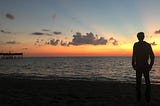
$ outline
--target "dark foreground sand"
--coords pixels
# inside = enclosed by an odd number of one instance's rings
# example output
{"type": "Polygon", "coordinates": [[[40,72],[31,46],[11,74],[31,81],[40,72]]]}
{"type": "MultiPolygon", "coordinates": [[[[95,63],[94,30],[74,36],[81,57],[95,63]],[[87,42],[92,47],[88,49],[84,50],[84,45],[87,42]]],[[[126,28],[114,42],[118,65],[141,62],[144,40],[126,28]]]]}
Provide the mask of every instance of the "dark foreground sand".
{"type": "MultiPolygon", "coordinates": [[[[21,106],[36,106],[49,106],[47,105],[56,106],[139,106],[143,105],[143,106],[147,105],[152,106],[160,106],[160,86],[156,85],[152,85],[152,99],[150,104],[145,103],[144,95],[141,102],[137,104],[136,102],[135,91],[135,84],[123,83],[122,82],[106,81],[102,82],[98,81],[79,81],[59,80],[52,80],[48,81],[42,80],[29,80],[10,78],[0,78],[0,106],[16,105],[21,106]]],[[[144,90],[144,85],[143,88],[144,90]]]]}

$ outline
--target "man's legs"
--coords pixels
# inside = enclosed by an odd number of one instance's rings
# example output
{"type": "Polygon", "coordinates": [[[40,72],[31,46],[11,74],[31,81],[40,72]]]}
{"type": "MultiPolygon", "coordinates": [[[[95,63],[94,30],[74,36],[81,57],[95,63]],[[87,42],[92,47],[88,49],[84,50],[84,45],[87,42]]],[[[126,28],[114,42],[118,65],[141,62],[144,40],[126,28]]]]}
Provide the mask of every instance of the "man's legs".
{"type": "Polygon", "coordinates": [[[137,101],[140,101],[141,97],[141,84],[142,74],[141,70],[136,70],[136,91],[137,101]]]}
{"type": "Polygon", "coordinates": [[[149,71],[147,69],[144,73],[144,76],[146,85],[146,89],[145,93],[146,101],[149,102],[150,102],[150,97],[151,87],[150,82],[149,71]]]}

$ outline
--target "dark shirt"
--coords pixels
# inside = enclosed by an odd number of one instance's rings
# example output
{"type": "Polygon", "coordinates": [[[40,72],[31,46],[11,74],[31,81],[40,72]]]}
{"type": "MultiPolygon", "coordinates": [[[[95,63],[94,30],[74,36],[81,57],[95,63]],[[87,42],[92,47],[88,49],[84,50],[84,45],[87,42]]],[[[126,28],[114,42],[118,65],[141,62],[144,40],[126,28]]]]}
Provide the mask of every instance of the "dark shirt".
{"type": "Polygon", "coordinates": [[[154,54],[153,52],[150,44],[144,41],[138,41],[140,42],[136,42],[133,47],[133,52],[132,61],[132,65],[134,69],[151,69],[151,68],[154,63],[154,54]],[[150,59],[150,64],[149,61],[149,57],[150,59]]]}

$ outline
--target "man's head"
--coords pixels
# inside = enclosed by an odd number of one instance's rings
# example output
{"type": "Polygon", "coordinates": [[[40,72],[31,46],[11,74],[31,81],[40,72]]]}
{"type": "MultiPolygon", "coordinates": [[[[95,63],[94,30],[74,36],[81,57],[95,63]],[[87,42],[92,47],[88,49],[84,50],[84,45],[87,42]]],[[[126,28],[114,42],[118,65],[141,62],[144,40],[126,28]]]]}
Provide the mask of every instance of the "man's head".
{"type": "Polygon", "coordinates": [[[143,40],[145,36],[143,32],[139,32],[137,35],[137,37],[139,41],[143,41],[143,40]]]}

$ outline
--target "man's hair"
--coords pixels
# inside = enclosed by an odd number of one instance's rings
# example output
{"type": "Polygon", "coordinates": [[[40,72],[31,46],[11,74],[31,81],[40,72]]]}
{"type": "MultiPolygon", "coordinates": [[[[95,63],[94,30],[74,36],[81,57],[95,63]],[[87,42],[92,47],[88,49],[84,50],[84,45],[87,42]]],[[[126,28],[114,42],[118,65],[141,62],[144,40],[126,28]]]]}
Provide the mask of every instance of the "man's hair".
{"type": "Polygon", "coordinates": [[[143,41],[144,37],[145,37],[143,32],[139,32],[137,35],[138,40],[143,41]]]}

